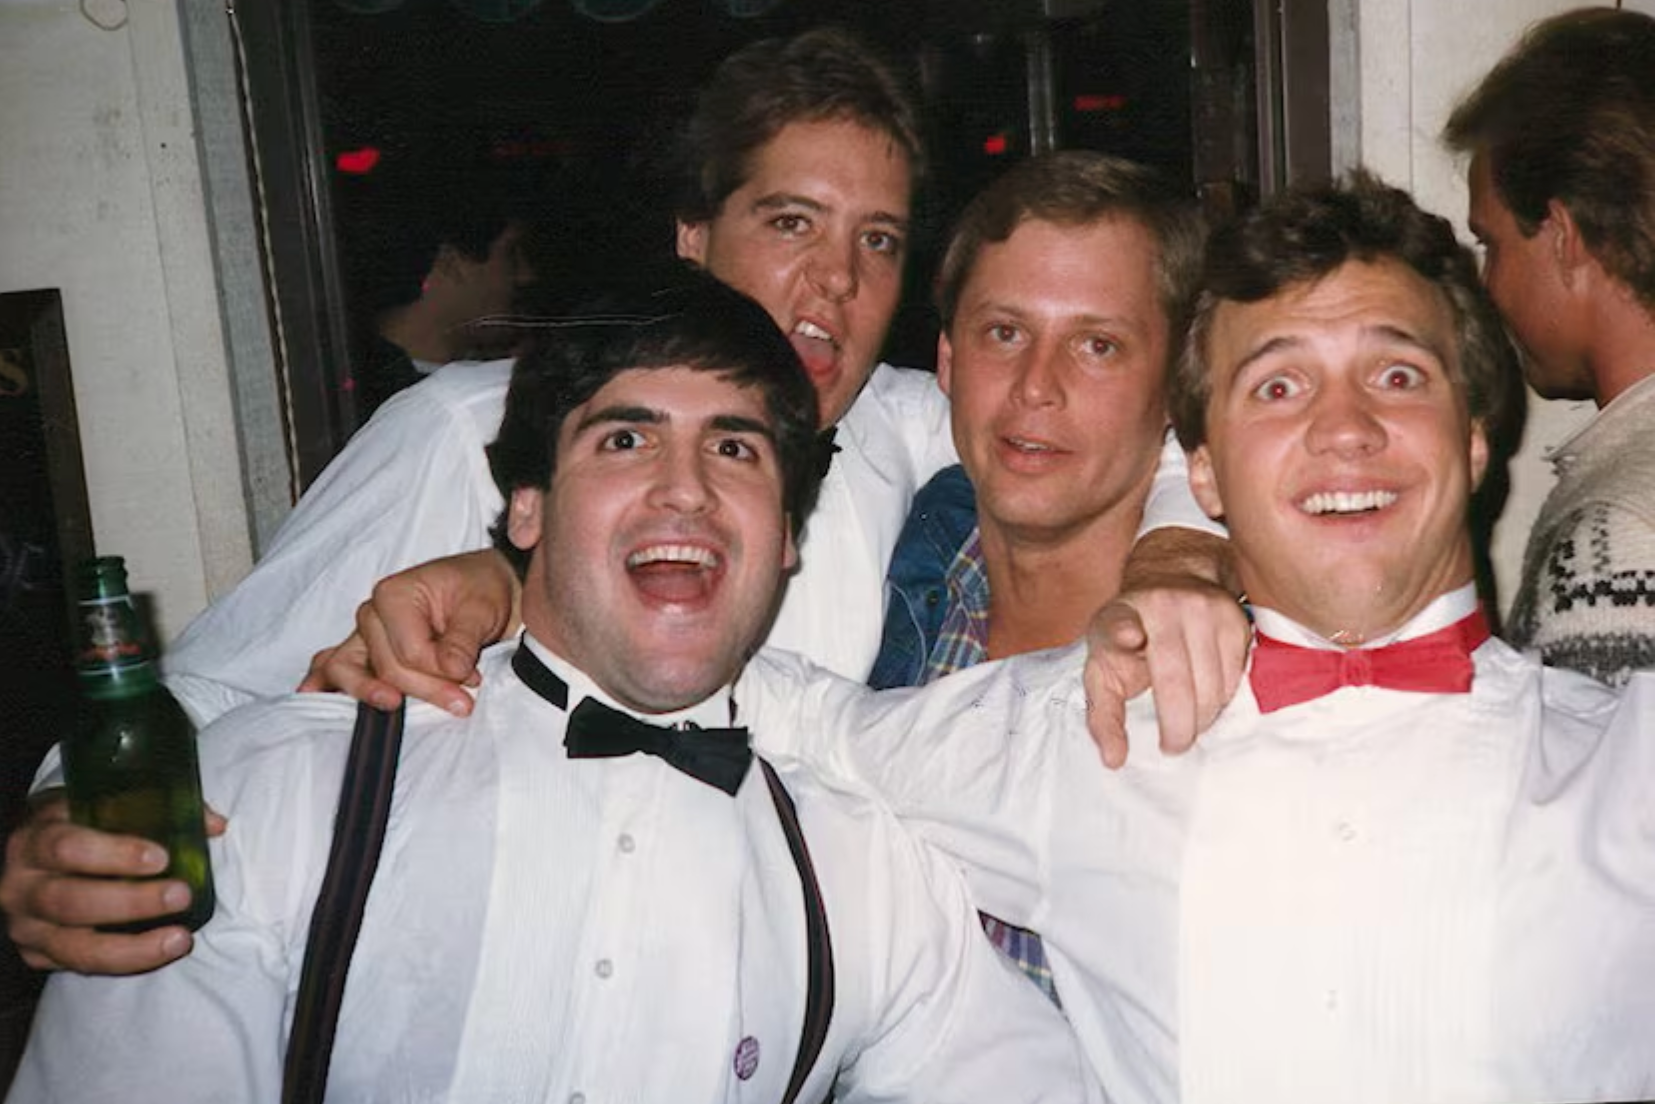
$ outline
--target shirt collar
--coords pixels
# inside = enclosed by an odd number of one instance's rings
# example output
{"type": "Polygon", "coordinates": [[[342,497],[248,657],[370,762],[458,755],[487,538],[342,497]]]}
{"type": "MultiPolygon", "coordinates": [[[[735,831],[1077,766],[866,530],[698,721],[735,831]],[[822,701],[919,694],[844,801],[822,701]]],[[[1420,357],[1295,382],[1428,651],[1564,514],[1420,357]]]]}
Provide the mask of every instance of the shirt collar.
{"type": "Polygon", "coordinates": [[[947,569],[946,582],[957,603],[972,613],[986,613],[989,603],[989,587],[981,541],[981,530],[975,526],[947,569]]]}
{"type": "MultiPolygon", "coordinates": [[[[1471,614],[1478,606],[1475,586],[1469,583],[1464,586],[1440,595],[1396,630],[1360,645],[1361,648],[1374,648],[1425,635],[1446,627],[1471,614]]],[[[1340,646],[1276,611],[1255,605],[1251,611],[1259,631],[1276,640],[1309,648],[1340,650],[1340,646]]]]}
{"type": "Polygon", "coordinates": [[[1581,454],[1589,449],[1600,436],[1613,436],[1614,429],[1625,421],[1641,418],[1649,419],[1648,409],[1653,401],[1653,393],[1656,389],[1656,376],[1648,376],[1627,388],[1606,406],[1599,410],[1569,437],[1544,453],[1544,458],[1561,470],[1567,467],[1581,454]]]}
{"type": "Polygon", "coordinates": [[[711,696],[683,710],[659,714],[645,714],[619,702],[607,693],[582,671],[525,632],[521,642],[550,670],[569,685],[568,709],[572,710],[585,697],[591,697],[612,708],[653,724],[671,726],[687,721],[704,728],[715,728],[731,725],[733,716],[730,686],[722,687],[711,696]]]}

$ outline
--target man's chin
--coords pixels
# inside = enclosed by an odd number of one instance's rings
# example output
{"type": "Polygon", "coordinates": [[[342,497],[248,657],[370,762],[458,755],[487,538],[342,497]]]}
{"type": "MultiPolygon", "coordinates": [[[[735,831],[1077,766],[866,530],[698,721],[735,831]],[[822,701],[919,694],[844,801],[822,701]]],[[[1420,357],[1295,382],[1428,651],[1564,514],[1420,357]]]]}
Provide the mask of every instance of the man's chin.
{"type": "Polygon", "coordinates": [[[741,657],[712,656],[687,658],[681,652],[665,656],[652,656],[648,650],[641,650],[615,680],[618,685],[605,688],[624,704],[646,713],[669,713],[691,707],[713,695],[733,681],[740,668],[741,657]]]}

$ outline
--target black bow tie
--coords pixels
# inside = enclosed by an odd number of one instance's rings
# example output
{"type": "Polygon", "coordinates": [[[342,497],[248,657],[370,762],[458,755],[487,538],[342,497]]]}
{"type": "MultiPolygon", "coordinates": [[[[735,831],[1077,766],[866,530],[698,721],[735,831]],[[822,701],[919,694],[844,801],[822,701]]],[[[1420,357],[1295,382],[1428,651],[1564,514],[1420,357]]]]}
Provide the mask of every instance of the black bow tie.
{"type": "MultiPolygon", "coordinates": [[[[672,729],[642,721],[590,697],[583,699],[569,716],[564,743],[571,759],[619,757],[639,753],[654,755],[681,772],[734,796],[740,787],[752,759],[746,727],[672,729]]],[[[568,686],[522,644],[513,657],[513,669],[529,688],[558,708],[567,708],[568,686]]]]}

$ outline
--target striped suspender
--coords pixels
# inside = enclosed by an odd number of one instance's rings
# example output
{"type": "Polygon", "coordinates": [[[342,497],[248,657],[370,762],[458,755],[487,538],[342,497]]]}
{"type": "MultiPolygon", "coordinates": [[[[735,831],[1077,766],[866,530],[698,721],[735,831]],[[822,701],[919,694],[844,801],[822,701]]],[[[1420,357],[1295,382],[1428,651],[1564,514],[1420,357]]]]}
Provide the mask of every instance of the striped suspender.
{"type": "MultiPolygon", "coordinates": [[[[340,796],[329,858],[313,914],[285,1061],[282,1104],[319,1104],[324,1098],[333,1043],[350,963],[385,837],[403,731],[404,711],[382,712],[361,704],[340,796]]],[[[806,1005],[797,1057],[781,1104],[793,1104],[826,1039],[834,1003],[834,966],[825,906],[792,799],[768,762],[759,761],[802,885],[808,947],[806,1005]]]]}
{"type": "Polygon", "coordinates": [[[371,883],[379,861],[389,815],[403,729],[404,711],[382,712],[361,703],[345,772],[328,863],[314,909],[285,1062],[282,1104],[320,1104],[324,1097],[335,1032],[351,958],[360,929],[371,883]]]}
{"type": "Polygon", "coordinates": [[[812,861],[798,821],[793,801],[768,762],[756,756],[765,778],[801,882],[805,904],[806,933],[808,946],[806,1007],[796,1060],[781,1104],[793,1104],[808,1074],[820,1054],[827,1035],[834,1005],[834,968],[831,941],[824,904],[812,861]]]}

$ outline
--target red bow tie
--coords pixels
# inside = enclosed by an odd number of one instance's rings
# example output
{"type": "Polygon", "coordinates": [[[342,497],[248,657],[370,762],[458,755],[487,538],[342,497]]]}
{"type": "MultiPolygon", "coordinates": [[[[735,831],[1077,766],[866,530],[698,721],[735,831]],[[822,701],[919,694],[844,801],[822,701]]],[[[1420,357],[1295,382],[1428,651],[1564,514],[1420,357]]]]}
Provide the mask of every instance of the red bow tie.
{"type": "Polygon", "coordinates": [[[1491,636],[1487,622],[1480,609],[1458,622],[1433,633],[1373,649],[1314,649],[1288,644],[1257,633],[1249,679],[1262,714],[1325,695],[1344,686],[1374,685],[1384,688],[1427,693],[1467,693],[1471,687],[1473,672],[1471,652],[1491,636]]]}

